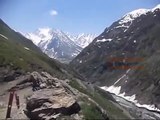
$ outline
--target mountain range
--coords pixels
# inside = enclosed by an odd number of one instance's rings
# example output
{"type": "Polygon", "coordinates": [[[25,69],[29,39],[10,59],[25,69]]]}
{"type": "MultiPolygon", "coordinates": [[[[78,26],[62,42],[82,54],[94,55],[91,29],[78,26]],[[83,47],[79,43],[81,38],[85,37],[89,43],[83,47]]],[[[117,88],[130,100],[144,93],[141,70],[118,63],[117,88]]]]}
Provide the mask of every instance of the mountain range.
{"type": "Polygon", "coordinates": [[[32,33],[28,33],[24,35],[27,37],[27,38],[32,40],[35,45],[36,45],[45,53],[50,57],[58,60],[62,62],[68,63],[69,62],[79,54],[83,48],[89,45],[95,37],[97,35],[89,34],[83,34],[85,33],[76,36],[72,35],[71,35],[68,33],[64,32],[60,30],[48,28],[39,28],[39,29],[32,33]]]}
{"type": "Polygon", "coordinates": [[[16,100],[19,99],[20,103],[20,109],[18,109],[18,102],[12,106],[11,119],[75,119],[79,120],[90,119],[100,119],[104,120],[115,119],[160,119],[160,35],[160,5],[159,5],[152,9],[140,9],[127,13],[108,27],[98,36],[90,34],[82,34],[75,36],[60,30],[56,30],[49,28],[40,28],[34,32],[25,34],[25,38],[21,33],[15,31],[8,26],[5,22],[0,19],[0,89],[0,117],[5,120],[6,111],[8,107],[8,96],[15,93],[16,100]]]}

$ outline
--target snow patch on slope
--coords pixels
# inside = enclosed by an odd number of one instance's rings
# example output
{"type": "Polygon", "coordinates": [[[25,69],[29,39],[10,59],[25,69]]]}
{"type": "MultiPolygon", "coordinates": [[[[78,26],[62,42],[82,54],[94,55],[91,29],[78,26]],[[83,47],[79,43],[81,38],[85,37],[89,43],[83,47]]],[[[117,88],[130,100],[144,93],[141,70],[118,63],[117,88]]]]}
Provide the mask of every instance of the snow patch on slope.
{"type": "Polygon", "coordinates": [[[104,87],[99,87],[104,90],[114,94],[127,100],[134,103],[135,105],[139,107],[143,107],[149,110],[153,110],[158,111],[160,112],[160,109],[156,108],[155,105],[151,105],[143,104],[137,103],[139,102],[135,99],[135,95],[129,96],[124,95],[127,93],[123,92],[125,93],[120,93],[121,87],[122,86],[118,86],[118,87],[113,85],[109,87],[103,86],[104,87]]]}
{"type": "Polygon", "coordinates": [[[31,50],[27,47],[24,47],[25,50],[31,50]]]}
{"type": "Polygon", "coordinates": [[[121,77],[111,86],[107,87],[108,86],[99,87],[102,89],[109,92],[114,94],[127,100],[133,103],[137,106],[139,107],[143,107],[149,110],[153,110],[158,111],[160,112],[160,109],[156,108],[155,105],[150,105],[137,103],[139,102],[136,100],[136,96],[134,95],[130,96],[126,96],[126,93],[125,92],[121,93],[120,94],[121,88],[121,86],[116,86],[116,84],[121,80],[126,78],[123,77],[126,77],[130,70],[131,69],[127,70],[127,72],[121,77]]]}
{"type": "Polygon", "coordinates": [[[109,42],[113,40],[111,39],[101,39],[103,40],[98,40],[95,42],[104,42],[108,41],[109,42]]]}
{"type": "Polygon", "coordinates": [[[8,40],[9,39],[5,36],[1,34],[0,35],[0,36],[8,40]]]}

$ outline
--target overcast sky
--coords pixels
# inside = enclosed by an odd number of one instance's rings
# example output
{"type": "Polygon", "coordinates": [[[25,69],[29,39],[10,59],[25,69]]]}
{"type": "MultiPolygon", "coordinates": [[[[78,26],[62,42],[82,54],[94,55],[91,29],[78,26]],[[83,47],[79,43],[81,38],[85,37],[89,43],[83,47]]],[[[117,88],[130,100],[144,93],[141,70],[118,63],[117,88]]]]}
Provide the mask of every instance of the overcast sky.
{"type": "Polygon", "coordinates": [[[0,0],[0,18],[6,22],[9,26],[16,30],[24,33],[31,32],[35,31],[37,28],[50,27],[56,29],[60,29],[60,30],[74,34],[85,33],[93,33],[100,34],[104,29],[110,25],[115,21],[120,18],[125,14],[133,10],[141,8],[152,8],[156,6],[158,4],[160,4],[160,0],[0,0]]]}

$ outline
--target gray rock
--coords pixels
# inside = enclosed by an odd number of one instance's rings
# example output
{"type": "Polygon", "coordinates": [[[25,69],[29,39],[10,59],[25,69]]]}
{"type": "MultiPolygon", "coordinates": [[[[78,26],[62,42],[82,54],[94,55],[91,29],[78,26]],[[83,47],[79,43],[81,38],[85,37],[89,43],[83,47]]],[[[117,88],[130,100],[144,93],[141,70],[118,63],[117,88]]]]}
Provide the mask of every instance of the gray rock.
{"type": "Polygon", "coordinates": [[[31,79],[33,83],[33,87],[35,91],[33,93],[31,96],[27,97],[27,104],[25,113],[26,113],[29,118],[34,119],[55,119],[59,117],[60,116],[66,115],[70,116],[70,115],[78,113],[80,111],[80,107],[79,105],[74,98],[73,95],[69,94],[60,82],[61,81],[52,77],[52,76],[45,72],[43,72],[40,74],[37,72],[33,72],[31,75],[31,79]]]}
{"type": "Polygon", "coordinates": [[[62,87],[60,83],[59,81],[58,83],[58,79],[54,78],[49,74],[47,72],[43,72],[40,74],[37,72],[33,72],[32,74],[31,72],[31,77],[30,78],[33,84],[33,90],[36,90],[46,88],[58,87],[62,87]]]}

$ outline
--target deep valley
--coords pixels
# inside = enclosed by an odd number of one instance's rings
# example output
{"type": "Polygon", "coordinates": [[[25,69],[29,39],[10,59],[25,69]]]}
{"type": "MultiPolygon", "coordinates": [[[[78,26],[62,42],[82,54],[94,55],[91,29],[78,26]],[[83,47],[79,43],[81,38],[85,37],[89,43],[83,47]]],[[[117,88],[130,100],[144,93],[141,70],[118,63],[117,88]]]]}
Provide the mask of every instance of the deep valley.
{"type": "Polygon", "coordinates": [[[23,34],[14,30],[1,19],[0,20],[0,105],[0,119],[31,119],[50,120],[59,119],[66,120],[70,119],[81,120],[100,119],[104,120],[121,119],[160,119],[160,33],[160,5],[158,5],[151,9],[141,9],[135,10],[126,14],[108,27],[99,35],[91,34],[72,35],[57,29],[45,28],[40,28],[36,31],[32,33],[23,34]]]}

